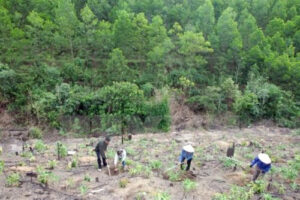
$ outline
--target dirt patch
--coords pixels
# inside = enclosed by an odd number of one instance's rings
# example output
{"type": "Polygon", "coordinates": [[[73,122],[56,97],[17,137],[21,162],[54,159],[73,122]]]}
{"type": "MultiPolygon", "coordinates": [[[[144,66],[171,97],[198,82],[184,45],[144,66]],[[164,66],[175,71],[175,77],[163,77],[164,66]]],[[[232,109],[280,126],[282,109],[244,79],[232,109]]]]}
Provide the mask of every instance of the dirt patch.
{"type": "Polygon", "coordinates": [[[232,172],[234,173],[230,173],[225,175],[225,179],[229,181],[230,183],[235,184],[240,186],[244,186],[251,181],[251,176],[244,174],[246,173],[240,172],[232,172]]]}
{"type": "Polygon", "coordinates": [[[88,164],[95,163],[96,160],[97,162],[97,158],[94,156],[82,156],[84,157],[79,157],[78,160],[80,164],[88,164]]]}
{"type": "Polygon", "coordinates": [[[14,166],[9,168],[11,171],[25,173],[30,172],[34,172],[35,170],[35,168],[34,167],[26,166],[14,166]]]}

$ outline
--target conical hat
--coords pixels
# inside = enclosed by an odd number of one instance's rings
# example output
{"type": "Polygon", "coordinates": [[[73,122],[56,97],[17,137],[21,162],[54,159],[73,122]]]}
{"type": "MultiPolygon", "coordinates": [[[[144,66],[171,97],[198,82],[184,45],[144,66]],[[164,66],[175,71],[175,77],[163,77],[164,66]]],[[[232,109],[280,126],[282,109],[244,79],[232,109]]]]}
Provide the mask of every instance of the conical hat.
{"type": "Polygon", "coordinates": [[[259,160],[264,163],[266,164],[270,164],[271,163],[271,159],[270,158],[267,154],[263,153],[260,153],[258,156],[259,160]]]}
{"type": "Polygon", "coordinates": [[[194,149],[190,144],[188,145],[183,146],[183,150],[184,150],[190,153],[194,153],[194,149]]]}

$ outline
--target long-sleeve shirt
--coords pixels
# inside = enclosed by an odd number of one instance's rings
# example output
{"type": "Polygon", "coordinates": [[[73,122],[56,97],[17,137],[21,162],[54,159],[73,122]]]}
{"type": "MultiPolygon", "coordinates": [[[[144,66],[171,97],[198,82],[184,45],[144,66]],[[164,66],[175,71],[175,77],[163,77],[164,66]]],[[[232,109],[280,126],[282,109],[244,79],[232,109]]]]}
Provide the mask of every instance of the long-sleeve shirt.
{"type": "Polygon", "coordinates": [[[115,155],[114,160],[114,165],[116,166],[119,160],[122,162],[125,161],[126,157],[126,152],[123,148],[122,151],[122,152],[119,156],[117,152],[115,155]]]}
{"type": "Polygon", "coordinates": [[[251,166],[257,165],[262,172],[265,173],[269,171],[271,167],[271,164],[266,164],[259,160],[258,156],[256,157],[254,157],[256,158],[252,161],[250,166],[253,167],[251,166]]]}
{"type": "Polygon", "coordinates": [[[105,159],[106,159],[105,152],[107,150],[107,146],[108,146],[106,142],[104,141],[100,141],[96,146],[95,151],[99,153],[100,153],[101,157],[105,159]]]}
{"type": "Polygon", "coordinates": [[[179,158],[179,162],[182,162],[184,160],[182,159],[191,160],[193,157],[193,153],[188,152],[184,150],[183,149],[179,158]]]}

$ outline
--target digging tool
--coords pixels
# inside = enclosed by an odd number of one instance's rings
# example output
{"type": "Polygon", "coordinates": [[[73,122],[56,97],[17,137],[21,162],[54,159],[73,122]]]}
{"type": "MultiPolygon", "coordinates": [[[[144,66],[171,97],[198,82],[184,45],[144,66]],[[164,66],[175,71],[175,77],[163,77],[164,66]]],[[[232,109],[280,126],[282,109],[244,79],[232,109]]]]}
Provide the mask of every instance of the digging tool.
{"type": "Polygon", "coordinates": [[[111,176],[110,168],[108,164],[107,167],[109,173],[109,176],[111,176]]]}
{"type": "Polygon", "coordinates": [[[176,166],[173,166],[165,170],[164,173],[165,173],[177,167],[178,167],[178,165],[182,164],[179,162],[174,165],[176,166]]]}

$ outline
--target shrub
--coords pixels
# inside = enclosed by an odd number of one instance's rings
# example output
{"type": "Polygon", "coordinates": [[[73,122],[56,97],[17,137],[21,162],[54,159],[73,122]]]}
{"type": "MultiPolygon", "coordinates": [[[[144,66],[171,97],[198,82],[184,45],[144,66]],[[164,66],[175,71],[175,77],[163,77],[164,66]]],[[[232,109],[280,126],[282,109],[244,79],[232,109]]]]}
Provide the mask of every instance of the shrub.
{"type": "Polygon", "coordinates": [[[252,192],[253,190],[253,193],[257,194],[261,194],[265,192],[267,188],[267,183],[263,180],[258,180],[254,183],[251,183],[250,186],[252,192]]]}
{"type": "Polygon", "coordinates": [[[196,189],[197,184],[195,183],[197,182],[192,181],[189,179],[185,179],[183,182],[183,187],[185,192],[189,192],[196,189]]]}
{"type": "Polygon", "coordinates": [[[40,153],[44,152],[47,148],[45,144],[44,144],[42,140],[37,140],[34,146],[35,149],[40,153]]]}
{"type": "Polygon", "coordinates": [[[231,168],[237,165],[240,165],[239,161],[233,158],[225,157],[224,156],[221,160],[224,166],[224,167],[229,168],[231,168]]]}
{"type": "Polygon", "coordinates": [[[37,127],[32,127],[29,129],[29,133],[30,137],[37,139],[41,139],[43,135],[42,131],[37,127]]]}
{"type": "Polygon", "coordinates": [[[9,186],[19,186],[20,182],[20,177],[19,173],[11,173],[11,174],[7,176],[6,180],[6,184],[9,186]]]}

